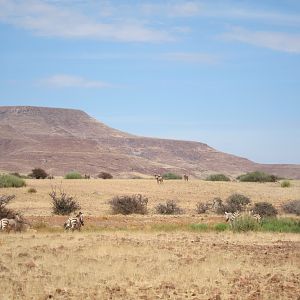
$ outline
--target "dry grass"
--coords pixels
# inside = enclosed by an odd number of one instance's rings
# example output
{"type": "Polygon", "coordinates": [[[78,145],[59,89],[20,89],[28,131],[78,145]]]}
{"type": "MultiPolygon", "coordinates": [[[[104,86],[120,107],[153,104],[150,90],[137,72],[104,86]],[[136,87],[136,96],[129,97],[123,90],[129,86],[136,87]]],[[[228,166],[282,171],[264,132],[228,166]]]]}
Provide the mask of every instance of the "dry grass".
{"type": "Polygon", "coordinates": [[[168,200],[175,200],[179,206],[182,207],[187,215],[195,215],[196,203],[200,201],[206,202],[216,197],[224,199],[233,193],[240,193],[250,197],[253,202],[257,202],[266,201],[272,203],[279,211],[282,203],[294,199],[298,199],[300,192],[300,181],[293,181],[292,186],[288,189],[282,189],[279,183],[251,183],[229,182],[210,182],[199,180],[192,180],[188,182],[177,180],[165,181],[163,185],[158,185],[155,180],[99,180],[65,180],[61,179],[49,180],[26,180],[27,188],[22,188],[16,189],[12,188],[2,189],[1,193],[14,194],[17,196],[10,207],[20,209],[25,215],[40,216],[51,216],[51,207],[50,198],[48,194],[51,190],[51,186],[62,184],[63,188],[66,192],[76,196],[82,208],[86,215],[97,216],[110,215],[110,208],[108,202],[113,196],[123,195],[140,194],[145,195],[149,200],[148,207],[153,214],[155,206],[168,200]],[[35,194],[27,194],[28,187],[35,187],[39,192],[35,194]]]}
{"type": "Polygon", "coordinates": [[[300,293],[300,244],[298,235],[288,234],[251,233],[246,235],[228,233],[205,233],[199,234],[188,232],[159,233],[155,232],[128,232],[115,231],[111,232],[53,233],[0,234],[1,257],[0,261],[1,299],[170,299],[296,299],[300,293]]]}

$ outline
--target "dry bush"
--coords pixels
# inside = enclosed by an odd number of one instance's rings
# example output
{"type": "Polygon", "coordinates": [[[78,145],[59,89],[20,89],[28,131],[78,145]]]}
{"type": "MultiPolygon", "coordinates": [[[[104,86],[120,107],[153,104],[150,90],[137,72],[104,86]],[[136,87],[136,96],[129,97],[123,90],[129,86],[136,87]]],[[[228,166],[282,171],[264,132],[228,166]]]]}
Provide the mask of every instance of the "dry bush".
{"type": "Polygon", "coordinates": [[[282,205],[283,210],[285,213],[296,214],[298,217],[300,214],[300,200],[292,200],[287,202],[282,205]]]}
{"type": "Polygon", "coordinates": [[[140,194],[136,194],[138,195],[131,195],[117,196],[110,200],[109,202],[111,209],[114,214],[121,214],[125,215],[132,214],[147,214],[147,208],[148,198],[145,197],[140,194]]]}
{"type": "Polygon", "coordinates": [[[182,214],[183,212],[183,211],[174,201],[170,200],[165,203],[167,204],[160,204],[155,207],[156,212],[159,214],[171,215],[182,214]]]}
{"type": "Polygon", "coordinates": [[[31,187],[32,188],[29,188],[27,192],[30,193],[37,193],[37,190],[35,188],[31,187]]]}
{"type": "Polygon", "coordinates": [[[278,213],[276,209],[271,203],[265,202],[259,202],[254,204],[253,212],[254,214],[258,214],[262,217],[275,217],[278,213]]]}
{"type": "Polygon", "coordinates": [[[52,210],[53,214],[60,215],[68,215],[75,211],[80,209],[81,208],[79,204],[76,199],[75,200],[73,196],[71,196],[66,193],[60,188],[58,192],[57,193],[56,189],[52,189],[52,190],[49,194],[52,200],[52,210]]]}
{"type": "Polygon", "coordinates": [[[199,202],[196,205],[196,211],[199,215],[200,214],[206,213],[209,209],[209,205],[207,203],[199,202]]]}
{"type": "Polygon", "coordinates": [[[31,174],[29,174],[29,178],[30,177],[38,179],[43,179],[47,178],[48,174],[47,175],[46,171],[41,168],[36,168],[34,169],[33,169],[31,174]]]}
{"type": "Polygon", "coordinates": [[[224,206],[224,211],[231,212],[239,211],[243,211],[247,205],[251,203],[251,199],[241,194],[234,193],[236,194],[233,194],[226,199],[226,203],[224,206]]]}
{"type": "Polygon", "coordinates": [[[106,172],[102,172],[98,174],[97,177],[103,179],[112,179],[113,177],[110,173],[106,172]]]}

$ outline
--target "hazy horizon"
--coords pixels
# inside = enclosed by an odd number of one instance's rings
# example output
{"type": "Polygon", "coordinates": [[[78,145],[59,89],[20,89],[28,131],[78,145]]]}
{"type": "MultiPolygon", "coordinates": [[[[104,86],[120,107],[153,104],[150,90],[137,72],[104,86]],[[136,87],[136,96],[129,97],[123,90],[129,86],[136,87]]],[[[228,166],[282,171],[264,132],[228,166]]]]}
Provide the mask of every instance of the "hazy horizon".
{"type": "Polygon", "coordinates": [[[300,164],[300,120],[299,116],[300,106],[299,98],[300,90],[300,1],[290,0],[279,3],[273,0],[262,1],[207,1],[113,1],[29,0],[25,2],[14,0],[0,0],[0,35],[1,39],[0,58],[0,106],[42,106],[80,109],[109,126],[135,135],[198,141],[206,144],[220,151],[244,157],[259,163],[287,163],[300,164]]]}

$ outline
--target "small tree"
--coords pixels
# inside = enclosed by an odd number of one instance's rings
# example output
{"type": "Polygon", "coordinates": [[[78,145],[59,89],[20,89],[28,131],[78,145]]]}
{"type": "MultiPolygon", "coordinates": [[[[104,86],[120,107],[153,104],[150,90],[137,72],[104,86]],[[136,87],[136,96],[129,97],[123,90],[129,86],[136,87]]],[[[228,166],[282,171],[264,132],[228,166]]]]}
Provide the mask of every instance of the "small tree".
{"type": "Polygon", "coordinates": [[[29,174],[30,177],[38,179],[45,179],[48,175],[45,170],[44,170],[41,168],[36,168],[34,169],[33,169],[31,174],[29,174]]]}
{"type": "Polygon", "coordinates": [[[230,181],[230,178],[227,176],[223,174],[213,174],[209,176],[204,180],[209,181],[230,181]]]}
{"type": "Polygon", "coordinates": [[[117,196],[110,200],[109,203],[114,214],[122,214],[126,215],[131,214],[147,214],[147,208],[148,198],[145,197],[140,194],[135,195],[128,196],[128,195],[121,196],[117,196]]]}
{"type": "Polygon", "coordinates": [[[55,188],[54,190],[52,187],[52,191],[49,194],[52,200],[52,210],[53,214],[60,215],[68,215],[75,211],[80,209],[81,208],[79,204],[76,199],[73,198],[75,197],[70,196],[66,193],[60,188],[58,193],[55,188]]]}

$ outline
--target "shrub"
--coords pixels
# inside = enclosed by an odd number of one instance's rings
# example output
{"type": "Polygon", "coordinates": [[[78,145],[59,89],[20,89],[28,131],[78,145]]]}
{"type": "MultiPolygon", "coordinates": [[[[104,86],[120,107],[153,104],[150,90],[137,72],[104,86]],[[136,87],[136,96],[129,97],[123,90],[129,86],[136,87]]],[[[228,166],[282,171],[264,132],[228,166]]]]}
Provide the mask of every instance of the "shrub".
{"type": "Polygon", "coordinates": [[[76,172],[69,172],[71,173],[67,173],[64,178],[67,179],[82,179],[82,175],[80,173],[76,172]]]}
{"type": "Polygon", "coordinates": [[[206,203],[198,202],[196,205],[196,212],[199,214],[201,214],[206,213],[209,209],[209,205],[206,203]]]}
{"type": "Polygon", "coordinates": [[[230,178],[227,176],[223,174],[213,174],[209,176],[204,180],[209,181],[230,181],[230,178]]]}
{"type": "Polygon", "coordinates": [[[33,169],[31,174],[29,174],[30,177],[38,179],[45,179],[48,175],[45,170],[44,170],[40,168],[36,168],[34,169],[33,169]]]}
{"type": "Polygon", "coordinates": [[[271,203],[265,202],[258,202],[260,203],[255,203],[253,211],[254,214],[259,214],[262,218],[267,217],[275,217],[277,214],[278,213],[276,209],[271,203]]]}
{"type": "Polygon", "coordinates": [[[75,198],[74,200],[74,197],[67,195],[61,188],[57,193],[56,189],[52,189],[52,190],[49,194],[52,200],[52,210],[53,214],[60,215],[68,215],[73,212],[80,209],[81,208],[79,204],[75,198]]]}
{"type": "Polygon", "coordinates": [[[97,177],[99,178],[106,179],[112,179],[113,177],[110,173],[106,172],[102,172],[100,173],[99,173],[97,177]]]}
{"type": "Polygon", "coordinates": [[[237,179],[242,182],[276,182],[278,179],[278,177],[274,175],[273,175],[258,171],[254,171],[256,172],[249,172],[249,173],[238,176],[237,179]]]}
{"type": "Polygon", "coordinates": [[[32,188],[29,188],[27,192],[30,193],[35,193],[38,191],[36,189],[31,187],[32,188]]]}
{"type": "Polygon", "coordinates": [[[181,180],[182,178],[182,176],[172,173],[166,173],[162,175],[163,179],[166,180],[177,180],[177,179],[181,180]]]}
{"type": "Polygon", "coordinates": [[[224,223],[219,223],[214,225],[214,229],[219,232],[221,232],[229,229],[229,225],[224,223]]]}
{"type": "Polygon", "coordinates": [[[227,198],[226,203],[223,209],[228,212],[242,211],[244,210],[246,205],[250,204],[251,202],[250,198],[247,197],[241,194],[233,194],[227,198]]]}
{"type": "Polygon", "coordinates": [[[208,225],[203,223],[198,223],[200,224],[191,224],[188,226],[191,230],[196,231],[208,231],[209,229],[208,225]]]}
{"type": "Polygon", "coordinates": [[[285,213],[295,214],[299,216],[300,214],[300,200],[291,200],[284,204],[283,205],[282,207],[285,213]]]}
{"type": "Polygon", "coordinates": [[[13,175],[7,175],[3,174],[5,175],[0,175],[0,188],[18,187],[22,187],[27,185],[26,184],[25,181],[21,178],[17,177],[13,175]]]}
{"type": "Polygon", "coordinates": [[[281,187],[286,188],[291,186],[291,185],[290,181],[286,180],[285,180],[281,182],[281,187]]]}
{"type": "Polygon", "coordinates": [[[140,194],[135,195],[128,196],[128,195],[121,196],[117,196],[110,200],[109,203],[114,214],[122,214],[126,215],[131,214],[147,214],[147,207],[148,199],[140,194]]]}
{"type": "Polygon", "coordinates": [[[259,229],[260,227],[260,225],[252,216],[248,215],[244,215],[235,219],[233,223],[232,222],[232,227],[233,231],[243,232],[250,231],[254,231],[259,229]]]}
{"type": "Polygon", "coordinates": [[[167,201],[166,204],[159,204],[155,209],[158,214],[172,215],[179,214],[183,213],[183,210],[179,207],[177,205],[174,201],[170,200],[172,201],[167,201]]]}

